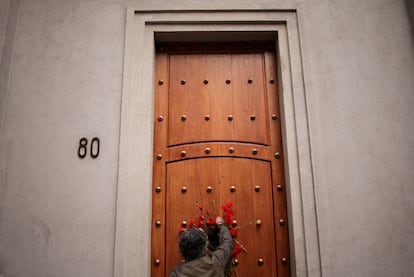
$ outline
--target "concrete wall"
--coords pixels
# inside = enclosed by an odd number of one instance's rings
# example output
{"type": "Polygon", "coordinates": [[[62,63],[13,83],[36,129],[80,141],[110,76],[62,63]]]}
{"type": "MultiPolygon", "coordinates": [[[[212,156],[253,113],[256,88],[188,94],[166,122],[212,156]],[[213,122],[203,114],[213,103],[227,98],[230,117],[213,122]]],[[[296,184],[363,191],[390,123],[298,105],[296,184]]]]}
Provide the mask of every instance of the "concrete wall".
{"type": "Polygon", "coordinates": [[[116,190],[118,155],[120,111],[125,19],[125,4],[118,1],[52,1],[22,0],[18,9],[16,33],[12,42],[11,61],[7,91],[1,92],[6,100],[3,110],[5,118],[1,128],[1,143],[0,254],[0,272],[7,276],[111,276],[113,271],[116,190]],[[83,137],[99,137],[101,141],[100,155],[97,159],[87,158],[80,160],[77,155],[79,140],[83,137]]]}
{"type": "MultiPolygon", "coordinates": [[[[1,122],[0,141],[0,274],[7,276],[113,276],[117,180],[126,5],[142,1],[102,0],[19,0],[7,1],[1,0],[0,43],[2,56],[0,72],[1,122]],[[100,137],[101,150],[98,159],[76,157],[80,137],[100,137]]],[[[318,0],[287,1],[277,0],[271,3],[284,8],[297,9],[309,123],[322,269],[323,276],[410,276],[414,259],[414,124],[414,44],[405,2],[393,0],[318,0]]],[[[238,1],[211,1],[212,6],[223,8],[237,8],[238,1]]],[[[253,7],[266,8],[266,1],[243,1],[253,7]]],[[[167,8],[184,1],[159,1],[156,3],[167,8]]],[[[188,6],[196,8],[201,1],[188,1],[188,6]]]]}
{"type": "Polygon", "coordinates": [[[412,122],[414,118],[414,62],[413,39],[403,1],[318,1],[319,5],[306,4],[300,12],[303,56],[310,121],[311,138],[317,207],[319,222],[322,268],[325,276],[406,276],[410,274],[414,258],[414,170],[414,128],[412,122]]]}
{"type": "Polygon", "coordinates": [[[7,27],[8,17],[10,9],[11,1],[9,0],[1,0],[0,3],[0,58],[2,55],[2,51],[3,51],[6,33],[7,27]]]}

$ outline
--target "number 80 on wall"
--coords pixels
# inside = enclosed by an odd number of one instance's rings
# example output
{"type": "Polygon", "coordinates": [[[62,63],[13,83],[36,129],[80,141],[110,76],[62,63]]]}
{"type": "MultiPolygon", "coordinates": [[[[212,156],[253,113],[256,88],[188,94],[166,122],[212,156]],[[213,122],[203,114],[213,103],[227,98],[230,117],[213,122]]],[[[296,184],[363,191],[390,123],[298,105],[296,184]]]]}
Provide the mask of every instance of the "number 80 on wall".
{"type": "Polygon", "coordinates": [[[88,153],[89,152],[91,157],[95,159],[96,158],[99,156],[100,148],[100,139],[96,137],[92,138],[92,139],[89,146],[89,151],[88,150],[88,139],[85,137],[84,137],[79,140],[78,155],[79,158],[82,159],[86,157],[88,153]]]}

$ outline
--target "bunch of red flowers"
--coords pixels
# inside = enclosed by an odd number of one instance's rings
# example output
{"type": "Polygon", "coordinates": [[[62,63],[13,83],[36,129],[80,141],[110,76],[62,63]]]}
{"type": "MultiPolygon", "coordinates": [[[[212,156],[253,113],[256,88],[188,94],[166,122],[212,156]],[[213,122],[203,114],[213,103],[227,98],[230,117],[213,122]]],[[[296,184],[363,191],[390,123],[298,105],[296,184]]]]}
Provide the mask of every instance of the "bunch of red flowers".
{"type": "MultiPolygon", "coordinates": [[[[237,222],[234,218],[234,206],[232,202],[227,202],[225,205],[221,206],[223,220],[226,225],[229,229],[234,243],[234,247],[232,253],[231,259],[226,270],[226,276],[231,276],[232,272],[237,270],[235,266],[237,263],[236,257],[242,252],[248,253],[246,249],[237,239],[239,227],[237,226],[237,222]]],[[[208,247],[209,251],[214,251],[219,245],[218,230],[215,223],[215,216],[204,210],[203,206],[198,206],[200,213],[196,219],[191,219],[186,226],[180,227],[179,232],[180,234],[188,228],[201,228],[207,233],[209,242],[208,247]]],[[[214,201],[211,203],[214,208],[214,201]]]]}
{"type": "Polygon", "coordinates": [[[247,251],[241,243],[236,239],[238,234],[238,231],[239,227],[237,227],[237,222],[234,218],[233,203],[229,201],[226,205],[222,206],[221,205],[221,210],[223,210],[223,218],[227,226],[229,227],[231,236],[232,236],[234,244],[234,247],[232,253],[232,259],[235,259],[239,253],[243,252],[243,251],[247,253],[247,251]]]}

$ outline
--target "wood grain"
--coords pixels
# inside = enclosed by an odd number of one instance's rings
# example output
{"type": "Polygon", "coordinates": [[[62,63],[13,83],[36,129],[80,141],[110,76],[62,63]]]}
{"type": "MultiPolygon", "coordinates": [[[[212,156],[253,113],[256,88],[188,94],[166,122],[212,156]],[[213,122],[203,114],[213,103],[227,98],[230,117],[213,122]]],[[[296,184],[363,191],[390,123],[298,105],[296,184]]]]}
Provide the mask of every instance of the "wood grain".
{"type": "Polygon", "coordinates": [[[275,54],[273,45],[260,42],[247,47],[243,43],[223,44],[167,44],[160,46],[156,55],[154,125],[153,202],[153,222],[159,220],[163,223],[158,228],[154,223],[152,230],[152,261],[159,259],[161,264],[152,266],[152,276],[168,276],[173,267],[182,261],[178,246],[178,233],[182,222],[197,218],[200,213],[199,206],[204,206],[204,214],[213,217],[223,214],[219,207],[230,201],[235,204],[235,217],[240,228],[238,238],[249,252],[240,254],[238,268],[239,276],[290,276],[289,246],[287,208],[284,175],[280,112],[275,54]],[[282,155],[279,159],[274,158],[277,151],[282,155]],[[258,264],[259,258],[264,260],[263,266],[258,264]],[[235,186],[237,191],[231,192],[230,186],[235,186]],[[262,220],[260,227],[256,225],[256,220],[262,220]],[[283,258],[287,258],[287,263],[282,263],[283,258]],[[158,154],[162,155],[162,159],[157,159],[158,154]],[[161,187],[161,192],[157,192],[157,187],[161,187]],[[284,224],[280,225],[280,219],[284,220],[284,224]],[[254,190],[256,186],[260,187],[259,191],[254,190]],[[207,192],[209,186],[213,189],[207,192]]]}

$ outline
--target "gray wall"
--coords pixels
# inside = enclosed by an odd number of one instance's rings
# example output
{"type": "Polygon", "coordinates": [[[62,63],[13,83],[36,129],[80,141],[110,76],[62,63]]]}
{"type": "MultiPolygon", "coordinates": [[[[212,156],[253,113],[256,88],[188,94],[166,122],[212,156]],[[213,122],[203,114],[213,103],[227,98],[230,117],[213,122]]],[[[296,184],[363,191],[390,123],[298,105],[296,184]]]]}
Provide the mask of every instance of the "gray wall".
{"type": "MultiPolygon", "coordinates": [[[[0,136],[0,273],[6,276],[112,276],[113,267],[120,118],[126,5],[142,1],[103,0],[99,1],[77,0],[0,0],[0,43],[2,56],[0,72],[1,127],[0,136]],[[101,138],[101,154],[96,160],[89,158],[81,160],[76,156],[80,137],[101,138]]],[[[297,9],[300,34],[309,122],[323,276],[409,276],[414,260],[414,124],[414,44],[405,2],[393,0],[314,0],[290,1],[274,0],[282,5],[297,9]]],[[[237,7],[237,1],[213,1],[211,5],[228,8],[237,7]]],[[[266,7],[266,1],[245,1],[256,7],[266,7]]],[[[174,7],[174,1],[164,1],[164,7],[174,7]]],[[[197,1],[188,1],[189,5],[197,6],[197,1]]]]}
{"type": "Polygon", "coordinates": [[[323,272],[325,276],[410,276],[414,258],[414,123],[414,46],[404,1],[318,1],[319,5],[307,1],[300,13],[304,70],[309,111],[314,174],[323,272]]]}
{"type": "Polygon", "coordinates": [[[6,34],[8,17],[10,9],[11,1],[9,0],[1,0],[0,3],[0,58],[2,55],[2,50],[4,46],[5,38],[6,34]]]}
{"type": "Polygon", "coordinates": [[[112,276],[113,267],[117,166],[119,138],[120,98],[122,74],[125,20],[125,4],[118,1],[56,1],[22,0],[18,8],[16,33],[12,42],[6,41],[5,45],[13,43],[11,51],[4,51],[11,56],[11,67],[1,79],[8,79],[8,87],[0,93],[6,102],[1,112],[5,114],[1,128],[0,163],[1,196],[0,201],[0,272],[7,276],[112,276]],[[81,161],[76,155],[80,137],[101,138],[101,155],[95,160],[89,157],[81,161]]]}

